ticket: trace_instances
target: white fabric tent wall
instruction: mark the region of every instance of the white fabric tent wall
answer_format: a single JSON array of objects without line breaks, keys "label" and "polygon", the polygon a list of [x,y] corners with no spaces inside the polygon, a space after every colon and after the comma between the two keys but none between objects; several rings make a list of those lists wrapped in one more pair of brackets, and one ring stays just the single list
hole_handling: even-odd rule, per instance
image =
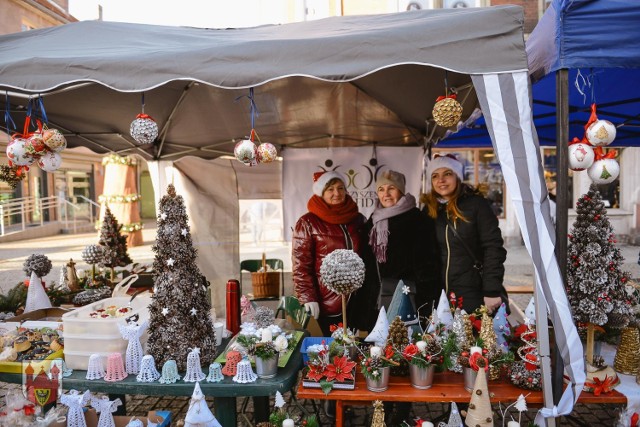
[{"label": "white fabric tent wall", "polygon": [[239,279],[239,199],[281,198],[281,162],[260,165],[260,167],[249,168],[235,160],[219,158],[214,160],[206,160],[195,157],[185,157],[176,162],[162,161],[149,163],[149,169],[153,184],[157,206],[170,183],[174,185],[178,194],[183,196],[189,221],[191,236],[198,253],[197,264],[211,285],[211,297],[212,307],[220,318],[225,315],[226,283],[228,279]]}]

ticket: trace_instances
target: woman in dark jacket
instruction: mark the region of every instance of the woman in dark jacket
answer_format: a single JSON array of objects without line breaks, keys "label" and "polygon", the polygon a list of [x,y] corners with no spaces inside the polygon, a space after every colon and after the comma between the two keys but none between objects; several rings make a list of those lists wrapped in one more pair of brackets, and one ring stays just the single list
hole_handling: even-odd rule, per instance
[{"label": "woman in dark jacket", "polygon": [[[374,212],[367,222],[366,226],[369,237],[369,244],[373,252],[365,262],[372,279],[365,281],[365,285],[356,294],[350,317],[361,321],[355,324],[361,329],[371,330],[375,323],[380,307],[388,308],[399,281],[402,280],[410,290],[409,294],[414,310],[420,309],[420,316],[429,316],[433,305],[438,300],[442,287],[438,267],[437,245],[433,220],[420,212],[416,205],[416,199],[409,193],[405,193],[405,176],[398,172],[389,170],[381,173],[376,182],[376,190],[378,198]],[[362,298],[367,298],[366,302],[359,303]]]},{"label": "woman in dark jacket", "polygon": [[430,189],[424,196],[425,207],[429,216],[436,220],[436,234],[440,250],[443,279],[447,294],[453,292],[457,298],[462,298],[463,307],[469,314],[484,304],[491,312],[497,310],[502,302],[509,303],[503,283],[506,254],[498,221],[487,200],[463,182],[463,165],[452,155],[435,155],[427,167],[427,176]]},{"label": "woman in dark jacket", "polygon": [[331,171],[314,174],[313,195],[309,200],[307,205],[309,212],[299,218],[294,229],[292,241],[293,280],[295,295],[318,322],[325,336],[331,336],[330,325],[341,323],[342,305],[341,296],[324,286],[320,278],[320,268],[324,257],[337,249],[351,249],[361,256],[366,249],[366,236],[364,230],[365,217],[358,212],[357,204],[346,192],[346,179],[340,172]]}]

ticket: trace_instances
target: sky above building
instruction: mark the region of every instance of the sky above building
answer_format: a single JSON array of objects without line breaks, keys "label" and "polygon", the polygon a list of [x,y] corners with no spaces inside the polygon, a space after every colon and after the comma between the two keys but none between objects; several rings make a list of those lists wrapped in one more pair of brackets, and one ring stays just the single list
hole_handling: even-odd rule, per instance
[{"label": "sky above building", "polygon": [[248,27],[266,24],[276,24],[294,21],[303,19],[302,8],[306,2],[299,1],[300,10],[292,10],[286,7],[287,1],[269,0],[183,0],[168,2],[160,2],[156,0],[70,0],[69,5],[70,13],[79,20],[87,20],[98,19],[100,5],[102,9],[102,20],[108,21],[177,26],[188,26],[208,28],[229,28]]}]

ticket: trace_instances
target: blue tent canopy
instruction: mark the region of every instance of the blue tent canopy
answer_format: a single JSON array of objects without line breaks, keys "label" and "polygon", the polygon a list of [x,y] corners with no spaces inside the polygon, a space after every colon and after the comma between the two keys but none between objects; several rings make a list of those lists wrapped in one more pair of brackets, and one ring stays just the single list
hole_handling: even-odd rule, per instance
[{"label": "blue tent canopy", "polygon": [[[569,136],[581,138],[584,133],[584,124],[589,120],[591,103],[597,103],[598,118],[609,120],[618,127],[617,137],[612,146],[640,146],[640,51],[640,2],[621,0],[554,0],[528,39],[526,46],[531,77],[533,81],[533,107],[534,121],[541,145],[556,146],[556,84],[554,72],[563,68],[569,69]],[[443,140],[443,147],[490,147],[491,143],[484,120],[480,119]]]}]

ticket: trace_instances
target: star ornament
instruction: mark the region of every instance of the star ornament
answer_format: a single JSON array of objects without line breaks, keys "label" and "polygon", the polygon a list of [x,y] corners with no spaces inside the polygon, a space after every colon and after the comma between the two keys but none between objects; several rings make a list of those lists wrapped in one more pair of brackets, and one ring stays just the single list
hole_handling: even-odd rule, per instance
[{"label": "star ornament", "polygon": [[404,286],[403,286],[402,290],[403,294],[408,295],[410,292],[410,287],[406,285]]},{"label": "star ornament", "polygon": [[172,258],[169,258],[166,263],[167,263],[168,266],[173,267],[173,266],[175,262],[176,261]]},{"label": "star ornament", "polygon": [[161,220],[164,220],[162,221],[166,220],[167,216],[167,214],[166,213],[162,213],[160,216]]},{"label": "star ornament", "polygon": [[166,316],[168,314],[169,310],[169,309],[165,307],[165,308],[162,309],[161,313]]},{"label": "star ornament", "polygon": [[194,316],[198,313],[197,312],[196,308],[192,308],[190,311],[191,315]]},{"label": "star ornament", "polygon": [[185,237],[186,237],[188,233],[186,228],[183,228],[181,231],[182,236]]}]

